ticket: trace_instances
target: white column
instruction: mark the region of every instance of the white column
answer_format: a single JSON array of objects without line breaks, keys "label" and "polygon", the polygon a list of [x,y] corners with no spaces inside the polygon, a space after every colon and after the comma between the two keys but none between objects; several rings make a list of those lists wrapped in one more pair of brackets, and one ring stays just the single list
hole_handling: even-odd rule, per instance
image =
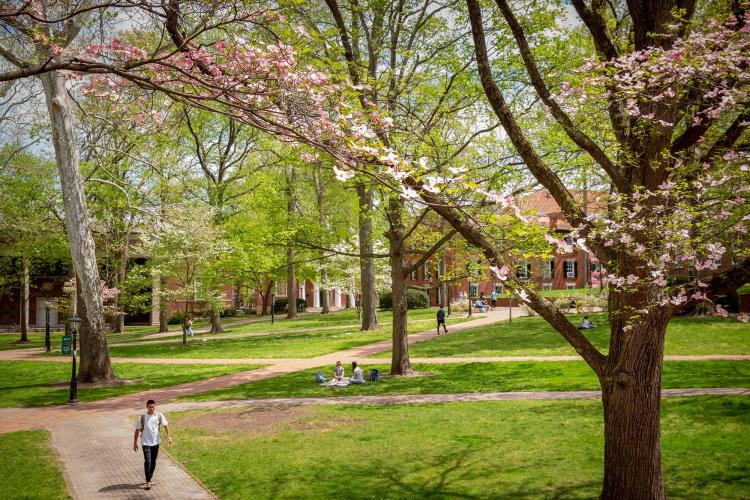
[{"label": "white column", "polygon": [[305,283],[304,281],[300,283],[299,282],[298,291],[298,298],[305,299],[306,299],[305,294]]},{"label": "white column", "polygon": [[159,325],[160,307],[160,302],[159,298],[160,292],[160,278],[155,275],[152,281],[152,296],[151,321],[151,325],[154,326]]},{"label": "white column", "polygon": [[316,283],[314,283],[313,288],[313,307],[317,308],[320,307],[320,294],[319,285]]},{"label": "white column", "polygon": [[337,309],[341,307],[341,289],[337,286],[334,290],[334,305]]},{"label": "white column", "polygon": [[355,279],[356,278],[352,277],[350,290],[349,295],[349,303],[348,308],[354,308],[355,306],[355,291],[354,293],[355,287]]}]

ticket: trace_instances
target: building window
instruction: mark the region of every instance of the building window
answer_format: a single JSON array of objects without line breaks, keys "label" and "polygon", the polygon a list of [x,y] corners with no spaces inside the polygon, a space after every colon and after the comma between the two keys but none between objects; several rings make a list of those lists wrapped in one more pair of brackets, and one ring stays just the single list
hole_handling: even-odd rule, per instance
[{"label": "building window", "polygon": [[496,284],[494,287],[495,292],[499,295],[505,294],[504,293],[504,286],[500,284]]},{"label": "building window", "polygon": [[470,283],[469,286],[469,296],[472,297],[478,296],[478,293],[479,287],[478,283]]},{"label": "building window", "polygon": [[516,271],[516,277],[519,279],[528,279],[531,273],[531,265],[525,262],[517,266]]},{"label": "building window", "polygon": [[411,270],[411,276],[410,276],[412,281],[416,281],[417,279],[417,270],[413,270],[412,272]]},{"label": "building window", "polygon": [[276,287],[276,295],[279,296],[286,296],[287,294],[287,286],[286,282],[277,282]]},{"label": "building window", "polygon": [[554,260],[544,261],[541,265],[541,270],[542,278],[546,280],[551,280],[554,274]]},{"label": "building window", "polygon": [[577,261],[569,259],[565,261],[565,278],[577,278]]},{"label": "building window", "polygon": [[423,265],[423,274],[424,280],[430,280],[430,277],[429,264],[426,260]]},{"label": "building window", "polygon": [[569,290],[574,290],[575,288],[575,284],[573,283],[566,283],[566,289]]}]

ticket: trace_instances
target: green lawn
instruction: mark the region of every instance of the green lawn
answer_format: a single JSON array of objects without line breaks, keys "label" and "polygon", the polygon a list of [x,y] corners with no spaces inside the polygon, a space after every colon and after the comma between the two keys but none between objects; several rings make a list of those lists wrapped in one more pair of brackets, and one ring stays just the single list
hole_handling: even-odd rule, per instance
[{"label": "green lawn", "polygon": [[[70,365],[65,363],[5,361],[0,363],[0,407],[21,407],[44,406],[66,403],[69,395]],[[79,384],[78,397],[80,401],[85,402],[203,379],[256,368],[259,365],[167,365],[124,363],[116,363],[114,367],[116,375],[123,379],[131,379],[134,383],[101,388],[90,388]]]},{"label": "green lawn", "polygon": [[0,498],[7,499],[69,499],[64,479],[49,445],[50,434],[43,430],[36,430],[2,434],[0,441],[0,468],[3,474],[3,478],[0,482]]},{"label": "green lawn", "polygon": [[[468,330],[418,343],[410,347],[410,356],[415,357],[473,357],[548,355],[575,355],[573,348],[540,317],[515,318],[511,324],[504,322]],[[733,319],[713,317],[705,318],[676,317],[669,324],[666,336],[665,355],[744,354],[750,354],[750,327]],[[589,315],[598,324],[596,328],[584,332],[596,347],[606,353],[609,340],[609,332],[605,314]],[[581,323],[582,315],[573,315],[569,318],[576,324]],[[375,356],[379,358],[390,358],[390,351]]]},{"label": "green lawn", "polygon": [[[260,380],[215,391],[188,396],[182,399],[191,400],[245,399],[252,398],[344,396],[390,394],[421,394],[552,390],[563,391],[586,390],[599,390],[599,385],[596,377],[584,361],[566,361],[562,362],[527,362],[448,364],[416,364],[413,369],[429,375],[416,377],[384,377],[378,382],[367,382],[364,386],[330,387],[320,386],[314,382],[314,373],[320,370],[329,378],[333,367],[326,367],[287,374],[267,380]],[[664,363],[663,388],[724,387],[750,387],[750,361],[680,361]],[[381,373],[388,373],[389,365],[375,365],[363,364],[363,369],[377,368]]]},{"label": "green lawn", "polygon": [[[358,498],[595,498],[599,493],[602,479],[603,436],[601,402],[594,400],[574,401],[514,401],[412,405],[371,405],[315,406],[182,413],[169,415],[178,438],[169,452],[221,499],[268,498],[337,498],[343,491]],[[662,452],[666,494],[676,498],[745,498],[750,490],[750,397],[694,397],[663,400]]]},{"label": "green lawn", "polygon": [[[307,333],[314,332],[329,332],[359,331],[360,322],[354,310],[344,310],[325,315],[309,313],[290,320],[277,316],[275,323],[271,324],[270,316],[266,316],[265,320],[242,325],[233,326],[228,322],[223,335],[244,334],[270,334],[277,333],[284,334],[302,331]],[[419,327],[419,331],[429,329],[435,322],[436,308],[409,311],[409,320]],[[124,336],[118,337],[110,336],[115,341],[146,341],[151,340],[143,333],[130,335],[128,330]],[[380,323],[384,328],[388,328],[392,320],[392,311],[378,311],[378,318]],[[464,315],[458,315],[450,319],[455,323],[466,321]],[[175,339],[181,338],[183,332],[178,328],[172,327]],[[196,334],[196,336],[211,338],[212,334]],[[164,336],[154,340],[164,340]],[[149,333],[154,333],[152,326]]]},{"label": "green lawn", "polygon": [[[232,339],[212,339],[209,334],[189,342],[187,347],[181,346],[181,341],[166,344],[121,346],[114,346],[109,350],[112,356],[125,357],[222,358],[307,358],[356,347],[391,338],[390,320],[390,316],[381,317],[381,328],[375,331],[363,332],[359,331],[356,322],[353,328],[337,327],[338,323],[351,320],[354,313],[345,312],[324,316],[300,319],[304,325],[291,333],[281,333]],[[409,332],[417,332],[431,329],[435,325],[431,319],[435,314],[435,310],[420,310],[410,312]],[[253,331],[265,325],[254,324],[237,327],[238,331],[247,332]],[[462,316],[447,319],[448,327],[467,320]],[[281,322],[274,326],[289,332],[289,324],[296,324],[292,320],[283,326]],[[319,329],[323,327],[335,327],[330,330]]]},{"label": "green lawn", "polygon": [[[0,351],[30,348],[40,348],[44,347],[45,334],[42,332],[29,332],[28,336],[30,343],[26,344],[16,344],[20,337],[20,332],[9,334],[6,333],[0,334]],[[61,346],[62,332],[51,332],[50,337],[50,345],[53,350],[59,350]]]}]

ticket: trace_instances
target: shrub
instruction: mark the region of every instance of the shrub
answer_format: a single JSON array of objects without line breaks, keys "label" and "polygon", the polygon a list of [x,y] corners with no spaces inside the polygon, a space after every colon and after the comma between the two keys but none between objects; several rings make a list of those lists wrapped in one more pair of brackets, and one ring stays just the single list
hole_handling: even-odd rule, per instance
[{"label": "shrub", "polygon": [[229,317],[235,317],[238,315],[238,311],[236,309],[232,308],[225,308],[227,309],[223,309],[220,313],[220,317],[224,318]]},{"label": "shrub", "polygon": [[177,325],[182,324],[186,316],[184,312],[180,311],[178,311],[171,316],[169,317],[168,322],[169,325]]},{"label": "shrub", "polygon": [[[283,313],[287,311],[288,303],[287,299],[276,299],[274,305],[274,309],[273,307],[275,313]],[[307,305],[306,300],[298,297],[297,302],[297,312],[305,312]]]},{"label": "shrub", "polygon": [[[421,309],[429,307],[429,297],[425,292],[418,290],[408,289],[406,294],[407,298],[407,309]],[[379,308],[384,310],[393,308],[392,299],[392,292],[385,292],[379,296]]]}]

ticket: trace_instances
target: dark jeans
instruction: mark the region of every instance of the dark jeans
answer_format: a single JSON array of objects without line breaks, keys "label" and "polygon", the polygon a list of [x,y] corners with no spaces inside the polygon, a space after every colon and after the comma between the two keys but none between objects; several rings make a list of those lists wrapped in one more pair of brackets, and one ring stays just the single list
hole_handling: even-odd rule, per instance
[{"label": "dark jeans", "polygon": [[156,465],[157,458],[159,449],[159,445],[151,446],[147,446],[143,445],[142,448],[144,456],[144,467],[146,482],[150,482],[152,478]]}]

